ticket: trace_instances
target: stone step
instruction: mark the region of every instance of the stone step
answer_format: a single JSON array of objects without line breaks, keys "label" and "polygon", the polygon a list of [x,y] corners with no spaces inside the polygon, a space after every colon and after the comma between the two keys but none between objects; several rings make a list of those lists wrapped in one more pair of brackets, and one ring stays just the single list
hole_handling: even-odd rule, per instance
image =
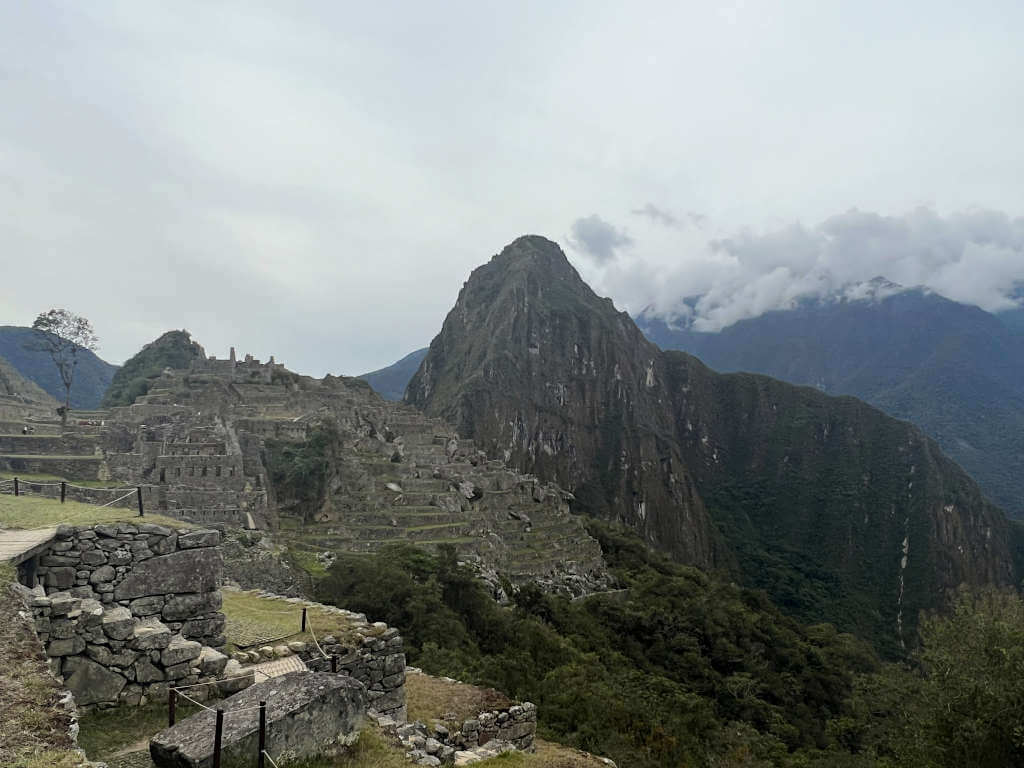
[{"label": "stone step", "polygon": [[406,539],[415,541],[425,539],[456,537],[465,535],[470,525],[469,521],[463,520],[454,523],[445,523],[422,525],[407,527],[384,525],[354,525],[348,526],[357,540],[362,540]]}]

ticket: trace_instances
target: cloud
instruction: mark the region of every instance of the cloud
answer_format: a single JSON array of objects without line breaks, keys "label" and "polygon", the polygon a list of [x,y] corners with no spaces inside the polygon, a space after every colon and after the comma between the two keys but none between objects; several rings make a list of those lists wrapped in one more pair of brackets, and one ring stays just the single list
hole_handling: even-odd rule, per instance
[{"label": "cloud", "polygon": [[692,211],[687,211],[681,219],[671,212],[649,202],[640,208],[632,209],[631,214],[647,217],[651,222],[671,228],[681,228],[686,223],[702,229],[708,221],[708,216]]},{"label": "cloud", "polygon": [[[999,311],[1019,305],[1017,288],[1024,277],[1024,220],[992,209],[976,209],[943,216],[929,208],[917,208],[903,215],[889,216],[855,209],[830,217],[813,227],[795,223],[762,232],[743,230],[688,250],[683,259],[657,262],[649,257],[642,262],[643,279],[624,280],[624,272],[638,268],[638,264],[620,264],[601,286],[631,307],[648,306],[650,312],[704,331],[717,331],[736,322],[774,310],[791,308],[802,300],[843,297],[852,300],[877,300],[900,289],[884,281],[870,282],[878,276],[901,286],[925,288],[961,303],[976,305],[987,311]],[[622,280],[625,296],[618,296],[614,280]]]},{"label": "cloud", "polygon": [[608,264],[616,259],[616,249],[633,245],[633,239],[624,231],[620,230],[596,214],[576,219],[572,226],[572,235],[569,243],[576,249],[587,255],[600,265]]}]

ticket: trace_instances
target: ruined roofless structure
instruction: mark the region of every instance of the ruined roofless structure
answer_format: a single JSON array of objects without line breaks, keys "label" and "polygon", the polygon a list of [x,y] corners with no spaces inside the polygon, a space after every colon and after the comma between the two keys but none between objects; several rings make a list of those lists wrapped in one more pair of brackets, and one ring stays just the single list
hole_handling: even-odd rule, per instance
[{"label": "ruined roofless structure", "polygon": [[[107,480],[111,486],[141,486],[146,509],[202,525],[222,523],[232,527],[271,530],[292,549],[312,556],[338,552],[372,552],[389,543],[406,540],[427,547],[449,544],[496,576],[532,580],[577,595],[601,586],[606,578],[599,546],[569,509],[570,495],[486,456],[441,420],[427,417],[413,407],[383,400],[359,379],[329,376],[319,379],[297,375],[272,359],[264,363],[248,355],[238,361],[233,348],[227,360],[202,356],[186,370],[166,369],[132,405],[91,412],[73,412],[67,430],[40,421],[35,436],[0,435],[0,469],[56,475],[69,480]],[[329,493],[317,509],[303,508],[274,486],[266,463],[273,454],[267,447],[299,446],[324,423],[334,424],[342,446],[332,461]],[[77,489],[68,496],[105,504],[111,495],[93,499],[87,489]]]}]

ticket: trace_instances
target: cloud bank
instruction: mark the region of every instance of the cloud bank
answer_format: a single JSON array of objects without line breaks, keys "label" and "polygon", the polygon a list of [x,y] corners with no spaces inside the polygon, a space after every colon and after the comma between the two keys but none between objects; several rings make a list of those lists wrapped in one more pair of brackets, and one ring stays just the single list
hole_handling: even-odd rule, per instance
[{"label": "cloud bank", "polygon": [[774,310],[792,308],[798,301],[840,295],[850,299],[878,297],[894,290],[885,284],[865,285],[878,276],[903,286],[926,288],[951,299],[993,312],[1017,307],[1024,273],[1024,218],[1013,218],[1000,210],[978,209],[943,215],[923,206],[898,217],[853,209],[810,227],[795,223],[760,232],[745,230],[703,242],[691,241],[682,247],[682,256],[662,257],[638,235],[636,259],[617,259],[594,281],[633,312],[646,308],[648,312],[701,331],[717,331],[736,322]]},{"label": "cloud bank", "polygon": [[578,219],[573,223],[570,245],[599,264],[608,264],[617,258],[617,249],[628,247],[633,244],[632,238],[624,231],[618,229],[594,213],[587,217]]}]

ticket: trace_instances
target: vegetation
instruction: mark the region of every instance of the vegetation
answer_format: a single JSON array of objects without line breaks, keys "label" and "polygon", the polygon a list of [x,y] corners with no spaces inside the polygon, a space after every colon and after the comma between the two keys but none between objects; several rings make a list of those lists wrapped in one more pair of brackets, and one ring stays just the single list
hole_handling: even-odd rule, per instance
[{"label": "vegetation", "polygon": [[270,439],[266,440],[265,461],[280,509],[284,512],[300,511],[305,517],[320,508],[327,496],[329,480],[333,466],[337,466],[342,444],[342,438],[337,426],[332,422],[326,421],[314,428],[304,442]]},{"label": "vegetation", "polygon": [[287,602],[283,600],[263,597],[256,593],[226,588],[223,592],[223,611],[227,619],[226,635],[230,649],[268,643],[272,640],[281,643],[296,641],[313,642],[314,636],[321,639],[330,634],[344,641],[353,636],[351,623],[343,616],[311,607],[307,611],[307,631],[301,632],[302,605]]},{"label": "vegetation", "polygon": [[[108,710],[96,710],[81,716],[78,743],[91,760],[104,761],[124,752],[148,750],[148,738],[167,727],[168,710],[166,701],[160,701],[137,707],[120,707]],[[199,707],[182,698],[176,704],[176,715],[179,720],[201,711]]]},{"label": "vegetation", "polygon": [[64,309],[54,309],[39,314],[33,323],[34,339],[29,345],[30,350],[46,352],[58,371],[64,391],[64,404],[60,411],[62,423],[66,423],[68,413],[71,407],[71,393],[80,354],[95,351],[98,345],[98,338],[89,320]]},{"label": "vegetation", "polygon": [[[70,501],[62,504],[56,499],[28,496],[15,496],[8,494],[0,494],[0,528],[11,528],[26,529],[50,527],[63,523],[75,525],[90,525],[113,522],[140,522],[137,510],[120,507],[103,507]],[[148,514],[140,521],[175,527],[182,527],[182,521],[164,516]]]},{"label": "vegetation", "polygon": [[201,358],[204,354],[203,348],[184,330],[174,330],[165,333],[153,342],[145,346],[122,366],[114,375],[109,388],[103,398],[102,405],[106,407],[132,404],[138,397],[147,394],[153,380],[161,375],[165,368],[186,369],[194,359]]}]

